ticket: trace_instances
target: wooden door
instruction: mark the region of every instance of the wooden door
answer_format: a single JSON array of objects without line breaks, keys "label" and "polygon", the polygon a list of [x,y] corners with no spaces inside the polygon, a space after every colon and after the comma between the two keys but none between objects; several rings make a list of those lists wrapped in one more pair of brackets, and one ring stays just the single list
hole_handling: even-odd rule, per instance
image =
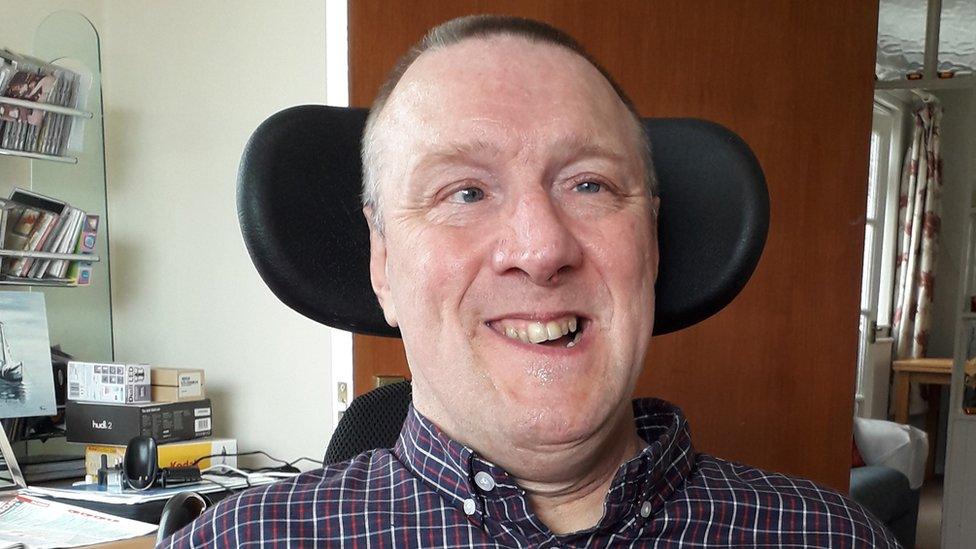
[{"label": "wooden door", "polygon": [[[642,396],[658,396],[679,404],[689,416],[696,447],[701,451],[773,470],[804,476],[846,491],[850,465],[859,296],[878,3],[843,0],[801,1],[598,1],[487,1],[353,0],[349,14],[351,100],[354,105],[367,107],[395,60],[429,28],[448,19],[468,13],[514,14],[548,21],[573,35],[614,74],[644,116],[698,117],[717,121],[741,135],[752,146],[767,176],[771,198],[771,225],[767,246],[755,275],[740,296],[722,313],[688,330],[654,339],[636,393]],[[369,390],[376,374],[407,374],[400,341],[357,336],[354,341],[356,391]]]}]

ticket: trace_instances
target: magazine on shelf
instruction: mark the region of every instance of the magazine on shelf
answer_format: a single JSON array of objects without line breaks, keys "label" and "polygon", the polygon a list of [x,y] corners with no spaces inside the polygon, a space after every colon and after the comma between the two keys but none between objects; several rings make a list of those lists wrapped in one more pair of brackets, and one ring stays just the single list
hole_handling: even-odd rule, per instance
[{"label": "magazine on shelf", "polygon": [[[9,197],[10,201],[23,205],[26,209],[37,210],[38,214],[37,220],[33,225],[27,239],[27,244],[18,249],[30,251],[46,251],[46,244],[50,239],[56,228],[60,226],[59,221],[68,206],[65,202],[21,188],[14,188]],[[25,257],[13,261],[6,273],[16,276],[25,277],[29,275],[30,269],[35,262],[35,258]]]},{"label": "magazine on shelf", "polygon": [[[0,95],[22,100],[73,108],[77,106],[82,79],[80,75],[67,69],[7,50],[0,50]],[[34,108],[0,102],[0,148],[59,156],[63,154],[69,141],[74,117]]]},{"label": "magazine on shelf", "polygon": [[[98,216],[90,216],[83,211],[64,202],[26,189],[17,188],[12,191],[9,199],[1,199],[7,220],[4,224],[6,235],[2,241],[4,249],[13,251],[42,252],[58,254],[94,254],[94,243],[98,225]],[[90,283],[91,267],[89,262],[79,266],[70,279],[67,272],[70,266],[81,261],[47,257],[25,257],[4,257],[0,271],[7,282],[49,285],[72,285],[81,280],[80,286]]]},{"label": "magazine on shelf", "polygon": [[21,205],[16,205],[9,210],[5,244],[6,249],[23,250],[27,249],[28,239],[38,219],[40,212],[31,208],[28,208]]},{"label": "magazine on shelf", "polygon": [[[80,236],[85,216],[84,212],[74,207],[70,207],[70,214],[63,232],[63,236],[52,251],[55,253],[72,253],[74,247]],[[46,264],[34,278],[52,277],[57,278],[63,277],[68,261],[64,260],[47,260]]]}]

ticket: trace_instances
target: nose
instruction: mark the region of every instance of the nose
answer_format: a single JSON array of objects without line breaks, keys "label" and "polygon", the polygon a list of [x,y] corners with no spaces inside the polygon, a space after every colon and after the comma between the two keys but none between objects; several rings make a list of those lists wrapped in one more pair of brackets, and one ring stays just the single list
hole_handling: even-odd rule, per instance
[{"label": "nose", "polygon": [[508,215],[497,221],[504,227],[492,260],[494,270],[500,274],[523,273],[535,284],[549,286],[558,284],[561,278],[580,265],[583,254],[576,236],[572,231],[571,220],[560,215],[558,207],[553,203],[549,193],[540,190],[522,195],[512,207],[507,209]]}]

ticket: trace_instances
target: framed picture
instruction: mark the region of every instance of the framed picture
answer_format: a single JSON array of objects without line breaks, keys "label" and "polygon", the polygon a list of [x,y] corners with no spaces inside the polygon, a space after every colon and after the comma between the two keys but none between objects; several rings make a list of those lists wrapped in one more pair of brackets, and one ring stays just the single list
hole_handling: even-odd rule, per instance
[{"label": "framed picture", "polygon": [[49,416],[57,414],[44,295],[39,292],[0,291],[0,418],[9,418],[33,416]]},{"label": "framed picture", "polygon": [[2,423],[0,421],[0,494],[26,487],[25,481],[9,441],[5,433]]}]

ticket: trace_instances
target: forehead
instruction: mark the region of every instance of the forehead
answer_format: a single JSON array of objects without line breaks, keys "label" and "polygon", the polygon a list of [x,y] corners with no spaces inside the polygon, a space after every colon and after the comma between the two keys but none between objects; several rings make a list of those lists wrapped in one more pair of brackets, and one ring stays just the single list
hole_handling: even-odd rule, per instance
[{"label": "forehead", "polygon": [[581,139],[606,141],[609,146],[623,146],[632,131],[629,112],[606,79],[591,63],[573,51],[558,45],[535,42],[519,37],[501,35],[487,38],[472,38],[422,54],[406,71],[391,96],[384,113],[391,125],[391,134],[428,144],[463,138],[475,141],[517,141],[521,147],[539,144],[546,137],[565,140],[570,136]]}]

